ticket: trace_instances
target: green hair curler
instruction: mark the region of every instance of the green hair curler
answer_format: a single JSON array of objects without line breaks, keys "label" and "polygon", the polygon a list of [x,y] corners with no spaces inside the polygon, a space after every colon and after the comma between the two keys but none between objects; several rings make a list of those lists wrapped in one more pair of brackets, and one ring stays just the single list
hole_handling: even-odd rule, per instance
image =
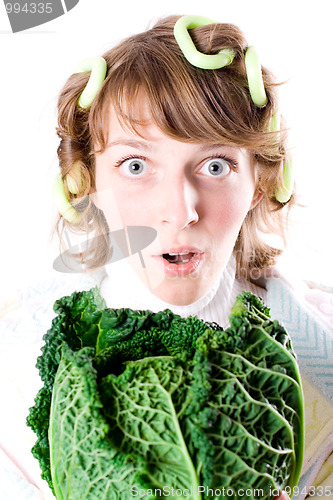
[{"label": "green hair curler", "polygon": [[[232,49],[223,49],[217,54],[204,54],[199,52],[196,48],[187,30],[194,28],[217,23],[209,18],[194,16],[182,16],[176,23],[174,29],[174,36],[185,58],[194,66],[203,69],[215,70],[227,66],[232,63],[236,52]],[[245,53],[245,61],[246,71],[250,95],[253,102],[257,107],[265,107],[268,102],[263,80],[261,66],[257,52],[254,46],[249,46]],[[292,195],[294,180],[294,176],[292,159],[289,159],[284,162],[282,175],[283,181],[282,185],[277,187],[275,194],[275,199],[281,203],[287,203]],[[279,113],[275,113],[271,119],[269,126],[269,132],[278,132],[280,129],[280,118]]]},{"label": "green hair curler", "polygon": [[78,104],[81,108],[86,109],[91,105],[93,101],[105,78],[107,70],[107,66],[106,62],[103,57],[92,57],[85,59],[78,64],[74,73],[80,73],[92,71],[87,84],[84,90],[79,97]]},{"label": "green hair curler", "polygon": [[[57,209],[60,214],[69,222],[73,224],[79,224],[82,220],[82,216],[71,204],[68,199],[66,195],[63,180],[60,172],[56,177],[53,186],[53,199]],[[73,194],[77,194],[77,185],[75,181],[67,174],[66,179],[68,186],[70,190]],[[71,191],[72,188],[75,191]]]},{"label": "green hair curler", "polygon": [[196,48],[187,30],[194,28],[216,23],[216,22],[208,18],[200,16],[182,16],[176,23],[174,29],[174,36],[186,59],[194,66],[204,69],[218,69],[231,64],[235,56],[235,50],[226,48],[221,50],[216,54],[210,55],[199,52]]}]

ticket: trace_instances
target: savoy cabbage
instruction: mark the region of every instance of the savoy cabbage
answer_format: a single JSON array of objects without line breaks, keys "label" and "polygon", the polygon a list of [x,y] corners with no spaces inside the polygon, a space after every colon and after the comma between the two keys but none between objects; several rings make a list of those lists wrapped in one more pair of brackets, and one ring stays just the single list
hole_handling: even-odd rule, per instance
[{"label": "savoy cabbage", "polygon": [[32,451],[40,463],[43,478],[47,480],[58,500],[126,500],[135,496],[154,498],[174,495],[178,498],[223,498],[222,490],[228,488],[227,498],[238,498],[240,491],[253,491],[251,498],[259,497],[264,500],[272,497],[272,491],[297,485],[303,458],[303,400],[298,368],[288,335],[281,325],[270,318],[269,311],[256,296],[244,292],[237,299],[230,316],[230,327],[224,330],[215,323],[206,323],[195,317],[182,318],[168,310],[158,313],[126,309],[108,310],[96,287],[88,292],[76,292],[57,301],[54,308],[57,315],[45,337],[45,344],[37,363],[44,386],[39,392],[26,422],[37,433],[37,441]]}]

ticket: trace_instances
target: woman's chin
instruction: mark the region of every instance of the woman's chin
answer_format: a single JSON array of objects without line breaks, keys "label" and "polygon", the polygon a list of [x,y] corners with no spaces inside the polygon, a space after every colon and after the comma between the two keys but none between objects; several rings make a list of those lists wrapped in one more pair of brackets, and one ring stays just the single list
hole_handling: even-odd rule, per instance
[{"label": "woman's chin", "polygon": [[207,272],[206,267],[202,266],[186,276],[169,276],[161,265],[157,265],[155,260],[145,259],[145,267],[142,266],[138,259],[133,259],[134,255],[129,261],[132,267],[139,278],[150,291],[159,299],[171,305],[183,306],[191,304],[195,302],[204,296],[213,284],[216,278],[215,274],[210,267]]},{"label": "woman's chin", "polygon": [[166,278],[158,286],[151,290],[154,295],[168,304],[182,306],[188,305],[193,303],[200,299],[208,290],[209,286],[205,287],[200,283],[200,279],[190,278]]}]

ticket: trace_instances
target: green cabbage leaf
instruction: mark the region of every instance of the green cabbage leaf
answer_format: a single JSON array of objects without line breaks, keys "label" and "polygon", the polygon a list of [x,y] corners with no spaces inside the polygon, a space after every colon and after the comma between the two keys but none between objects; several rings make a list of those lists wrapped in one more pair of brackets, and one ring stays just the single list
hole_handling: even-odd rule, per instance
[{"label": "green cabbage leaf", "polygon": [[27,420],[38,436],[32,452],[40,462],[42,473],[58,500],[126,500],[135,496],[142,498],[158,498],[170,496],[199,499],[238,498],[247,490],[247,498],[271,499],[273,490],[296,487],[302,466],[304,442],[303,399],[298,369],[288,334],[280,324],[270,318],[269,311],[256,296],[244,292],[237,299],[230,316],[230,327],[224,330],[215,323],[206,323],[195,317],[182,318],[167,310],[160,312],[107,309],[97,288],[87,292],[77,292],[56,302],[55,309],[57,315],[45,337],[45,344],[37,363],[44,386],[39,392]]}]

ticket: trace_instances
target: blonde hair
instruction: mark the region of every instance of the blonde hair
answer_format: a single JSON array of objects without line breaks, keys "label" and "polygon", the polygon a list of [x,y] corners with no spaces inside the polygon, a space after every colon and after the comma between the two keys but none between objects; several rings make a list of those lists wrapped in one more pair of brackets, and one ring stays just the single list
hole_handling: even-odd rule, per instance
[{"label": "blonde hair", "polygon": [[[61,140],[58,153],[63,179],[71,171],[75,162],[80,161],[79,183],[80,189],[77,195],[72,195],[65,184],[66,195],[77,210],[82,212],[82,222],[77,229],[94,235],[86,264],[92,268],[101,267],[110,256],[107,224],[103,213],[97,209],[87,196],[94,187],[95,159],[94,153],[103,151],[107,144],[107,120],[111,102],[121,123],[139,134],[140,120],[135,111],[138,92],[145,94],[153,121],[165,134],[179,141],[212,144],[221,143],[246,148],[257,165],[258,175],[258,189],[264,194],[260,203],[248,213],[241,227],[234,249],[238,276],[250,277],[254,270],[262,270],[272,265],[281,251],[265,243],[265,233],[272,233],[281,237],[285,243],[286,222],[284,205],[276,200],[274,194],[278,185],[282,184],[282,168],[287,156],[285,131],[269,132],[270,120],[278,108],[274,78],[266,68],[261,69],[268,101],[266,107],[260,108],[253,103],[249,91],[244,60],[247,43],[242,33],[236,26],[229,24],[214,24],[190,30],[190,34],[198,50],[208,54],[215,53],[224,48],[233,48],[237,55],[229,66],[216,70],[202,70],[191,65],[184,57],[173,35],[173,29],[178,17],[172,16],[161,20],[149,30],[126,39],[103,55],[107,63],[107,77],[88,111],[77,106],[77,101],[89,79],[90,73],[74,74],[69,78],[60,95],[58,105],[58,125],[57,132]],[[68,227],[69,223],[63,220],[63,227]]]}]

